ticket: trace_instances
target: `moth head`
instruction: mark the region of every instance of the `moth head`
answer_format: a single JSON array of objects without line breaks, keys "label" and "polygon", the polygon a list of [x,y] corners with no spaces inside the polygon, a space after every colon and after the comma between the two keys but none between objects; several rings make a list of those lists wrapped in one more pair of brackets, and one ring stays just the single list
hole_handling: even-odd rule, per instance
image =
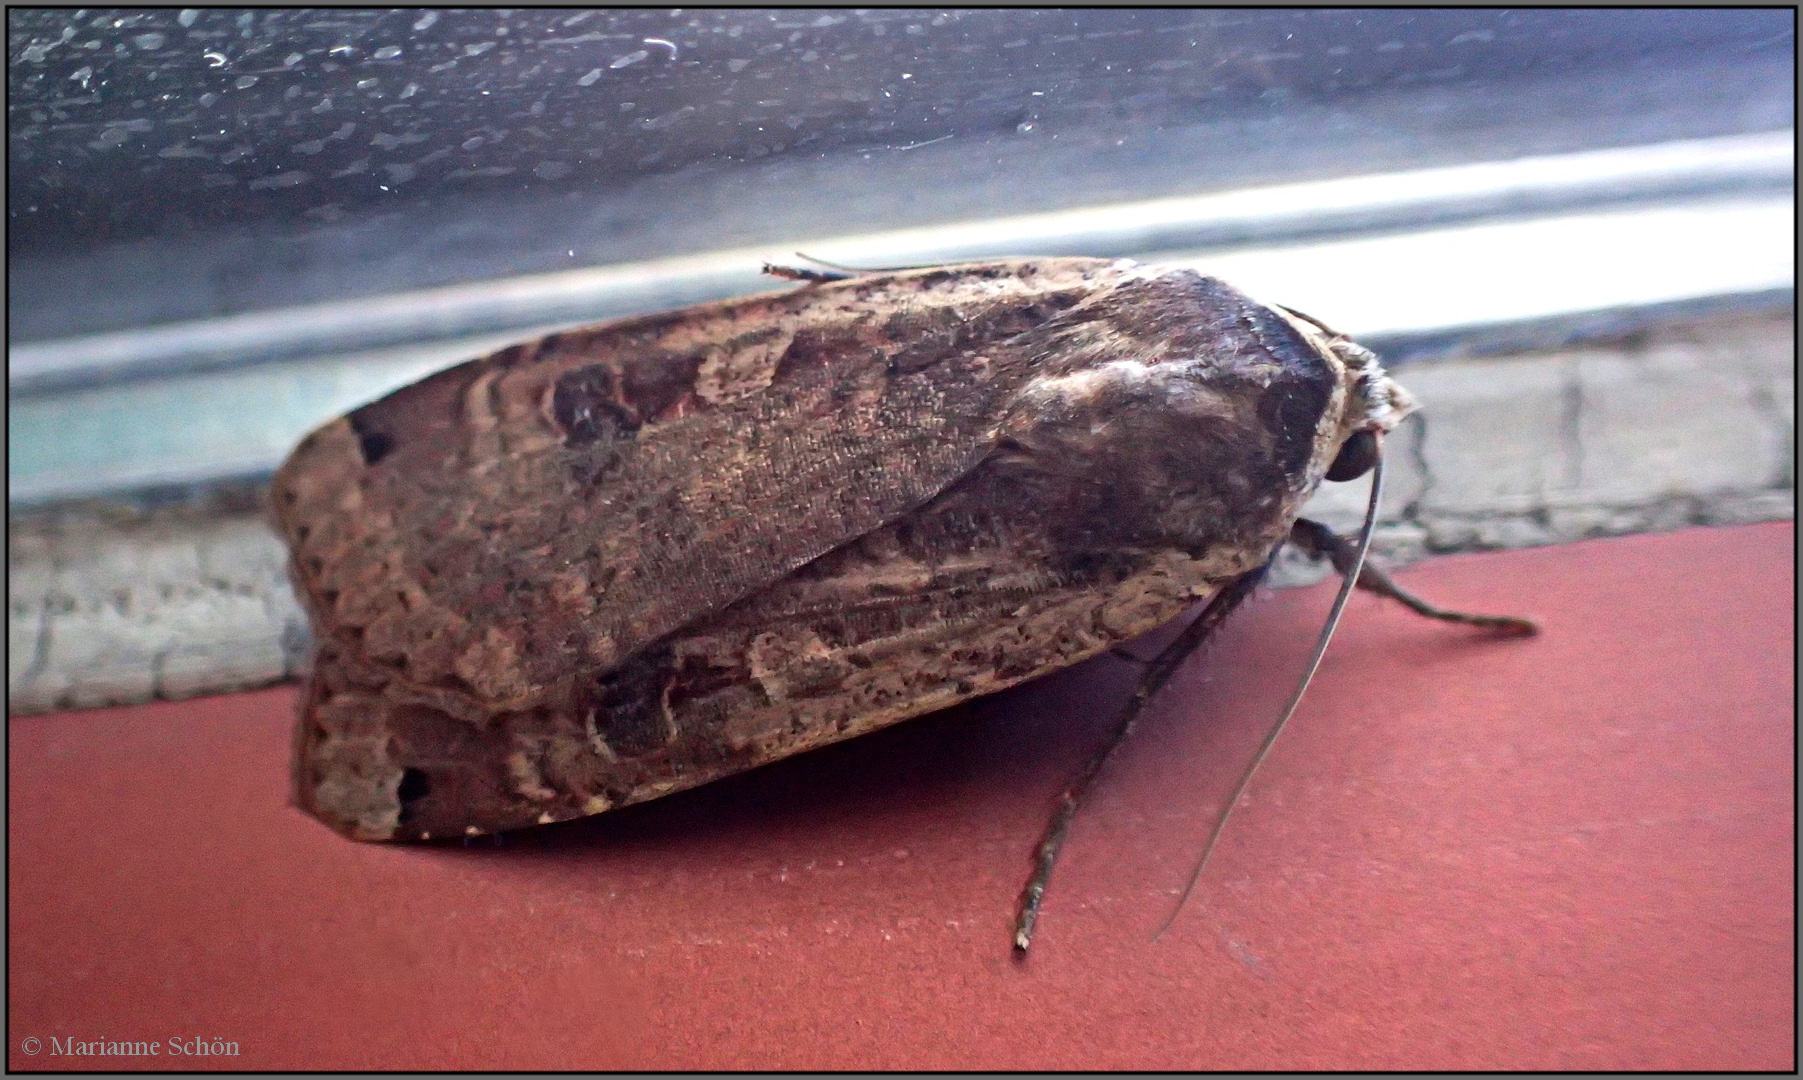
[{"label": "moth head", "polygon": [[1323,353],[1337,362],[1340,384],[1346,395],[1338,426],[1325,434],[1327,445],[1325,480],[1340,482],[1356,479],[1366,474],[1376,464],[1381,436],[1395,428],[1418,405],[1411,395],[1388,376],[1375,353],[1309,315],[1287,308],[1280,308]]}]

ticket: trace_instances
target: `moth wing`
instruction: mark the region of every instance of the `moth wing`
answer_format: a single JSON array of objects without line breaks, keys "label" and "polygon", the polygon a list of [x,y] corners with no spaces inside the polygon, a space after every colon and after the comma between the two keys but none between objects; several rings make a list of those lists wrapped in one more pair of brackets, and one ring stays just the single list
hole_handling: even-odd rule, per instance
[{"label": "moth wing", "polygon": [[760,590],[811,560],[908,512],[972,469],[990,451],[1000,412],[1032,371],[1049,320],[1085,297],[1088,260],[1069,260],[1070,269],[1000,275],[996,290],[936,289],[919,274],[853,281],[556,335],[442,372],[329,424],[304,442],[276,477],[277,517],[296,553],[295,574],[322,628],[415,685],[467,691],[491,708],[526,707],[578,673],[603,674],[652,640]]}]

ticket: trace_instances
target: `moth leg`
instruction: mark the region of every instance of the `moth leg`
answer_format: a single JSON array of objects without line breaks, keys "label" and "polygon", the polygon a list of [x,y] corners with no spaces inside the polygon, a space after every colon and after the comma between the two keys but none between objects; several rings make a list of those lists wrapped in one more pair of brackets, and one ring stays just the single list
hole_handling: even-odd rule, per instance
[{"label": "moth leg", "polygon": [[1255,588],[1265,574],[1268,564],[1231,580],[1212,598],[1199,616],[1171,643],[1145,664],[1145,669],[1114,730],[1061,795],[1034,857],[1035,869],[1019,900],[1014,945],[1017,958],[1027,950],[1053,867],[1079,805],[1114,754],[1128,739],[1147,700],[1167,682],[1186,658],[1202,644]]},{"label": "moth leg", "polygon": [[811,283],[822,283],[846,280],[856,275],[846,272],[789,267],[768,263],[764,263],[761,273],[781,279]]},{"label": "moth leg", "polygon": [[[1429,604],[1400,587],[1384,571],[1367,560],[1355,584],[1357,588],[1394,600],[1424,617],[1496,630],[1511,636],[1529,636],[1538,632],[1537,624],[1526,618],[1477,614],[1448,610]],[[1298,519],[1293,525],[1289,539],[1298,549],[1312,556],[1326,556],[1341,575],[1348,572],[1356,560],[1357,550],[1353,544],[1335,534],[1328,526],[1306,519]]]}]

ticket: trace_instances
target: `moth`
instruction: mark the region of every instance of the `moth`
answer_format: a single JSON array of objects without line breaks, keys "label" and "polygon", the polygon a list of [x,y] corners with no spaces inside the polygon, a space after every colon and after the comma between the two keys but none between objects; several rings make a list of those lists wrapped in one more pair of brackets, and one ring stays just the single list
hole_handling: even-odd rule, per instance
[{"label": "moth", "polygon": [[[1119,260],[1044,258],[848,274],[774,269],[798,288],[551,334],[429,376],[309,433],[273,478],[273,510],[317,644],[294,744],[296,802],[345,836],[374,841],[460,837],[561,821],[655,798],[985,695],[1109,651],[1203,603],[1205,611],[1147,671],[1121,725],[1250,590],[1285,540],[1333,558],[1350,579],[1437,616],[1520,633],[1522,621],[1442,612],[1402,593],[1346,542],[1297,514],[1320,481],[1359,477],[1377,461],[1380,441],[1415,405],[1370,352],[1304,315],[1259,303],[1207,275]],[[1068,816],[1106,758],[1106,746],[1065,796],[1039,851],[1015,939],[1024,950]]]}]

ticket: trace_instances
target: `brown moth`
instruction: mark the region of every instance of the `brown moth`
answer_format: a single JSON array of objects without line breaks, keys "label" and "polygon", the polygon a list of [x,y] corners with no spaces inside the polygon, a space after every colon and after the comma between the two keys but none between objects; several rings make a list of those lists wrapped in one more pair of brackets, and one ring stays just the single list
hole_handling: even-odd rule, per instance
[{"label": "brown moth", "polygon": [[[427,840],[560,821],[658,797],[1011,686],[1104,652],[1210,600],[1196,642],[1246,593],[1286,538],[1348,566],[1350,546],[1296,515],[1322,478],[1348,479],[1369,469],[1379,441],[1414,405],[1369,352],[1306,317],[1260,304],[1205,275],[1108,260],[1057,257],[841,276],[791,270],[803,287],[557,333],[433,375],[323,426],[306,437],[274,478],[274,511],[318,645],[294,747],[297,802],[339,832],[361,840]],[[1369,568],[1360,583],[1450,618],[1403,595]],[[1170,673],[1154,663],[1131,710]],[[1041,890],[1063,826],[1041,846]]]}]

